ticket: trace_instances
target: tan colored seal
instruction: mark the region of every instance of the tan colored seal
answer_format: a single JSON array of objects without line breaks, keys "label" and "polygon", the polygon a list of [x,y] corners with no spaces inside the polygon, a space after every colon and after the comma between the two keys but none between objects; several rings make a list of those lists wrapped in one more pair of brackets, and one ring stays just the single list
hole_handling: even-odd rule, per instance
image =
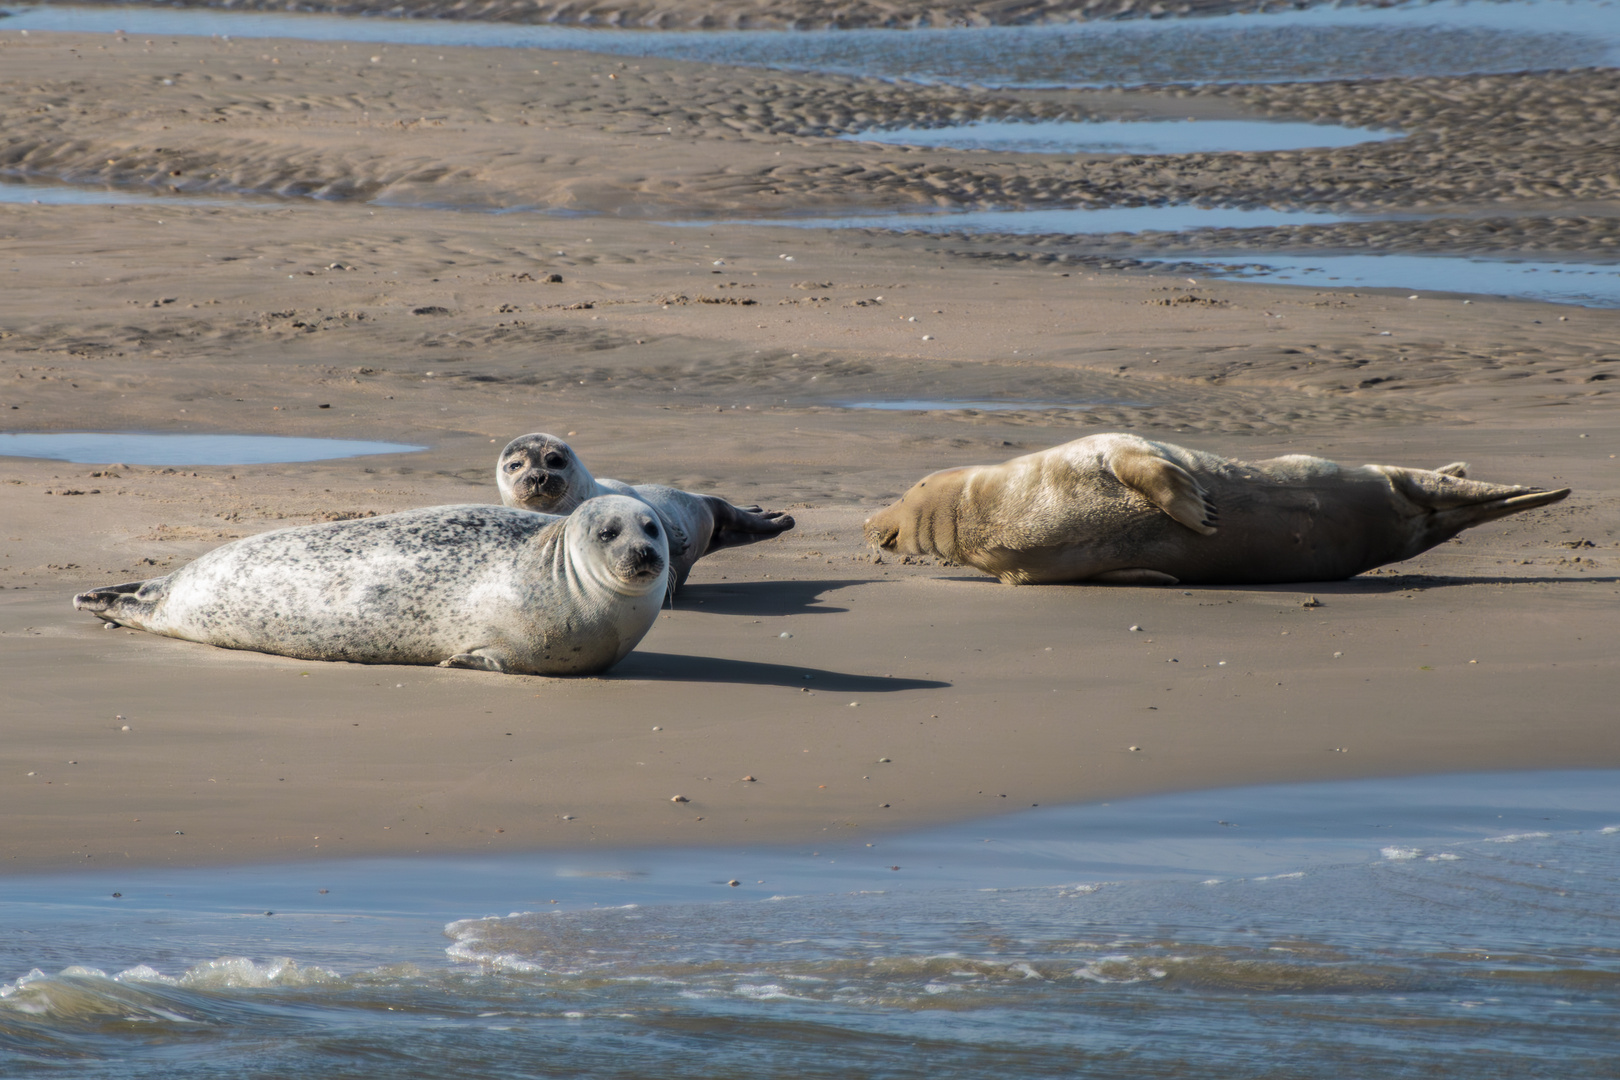
[{"label": "tan colored seal", "polygon": [[632,485],[609,479],[597,480],[566,442],[550,434],[535,433],[514,438],[503,450],[497,464],[497,482],[504,505],[550,514],[569,514],[586,499],[609,493],[637,498],[657,511],[669,534],[672,586],[683,585],[694,564],[702,557],[727,547],[746,545],[776,536],[795,527],[794,518],[781,511],[762,512],[759,507],[738,507],[717,496],[688,492],[661,485]]},{"label": "tan colored seal", "polygon": [[1343,579],[1384,564],[1410,558],[1477,524],[1565,499],[1569,492],[1468,481],[1463,462],[1432,470],[1376,465],[1350,467],[1300,454],[1247,463],[1128,434],[1097,434],[996,465],[957,468],[931,474],[865,524],[868,542],[897,553],[933,555],[982,570],[1010,585],[1085,581],[1136,584],[1289,582]]},{"label": "tan colored seal", "polygon": [[223,545],[165,577],[92,590],[74,597],[74,605],[111,623],[228,648],[253,650],[307,659],[392,664],[433,664],[513,673],[588,674],[606,669],[628,654],[655,622],[667,587],[667,549],[660,521],[646,504],[619,495],[591,499],[569,518],[485,505],[435,507],[370,518],[276,530]]}]

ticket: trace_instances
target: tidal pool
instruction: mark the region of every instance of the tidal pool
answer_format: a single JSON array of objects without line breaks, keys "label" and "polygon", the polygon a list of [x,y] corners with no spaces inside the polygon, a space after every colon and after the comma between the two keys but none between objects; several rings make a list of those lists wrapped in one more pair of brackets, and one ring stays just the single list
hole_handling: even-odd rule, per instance
[{"label": "tidal pool", "polygon": [[[1068,409],[1083,409],[1104,403],[1099,402],[1067,402],[1022,400],[1018,401],[996,400],[971,401],[967,400],[958,401],[938,399],[901,399],[893,400],[860,401],[839,403],[846,408],[868,410],[917,412],[961,410],[968,409],[982,411],[1026,411]],[[1112,405],[1135,403],[1107,402]]]},{"label": "tidal pool", "polygon": [[1276,283],[1314,286],[1394,288],[1509,297],[1603,308],[1620,307],[1620,264],[1484,259],[1437,255],[1282,255],[1246,253],[1227,262],[1219,257],[1191,254],[1172,258],[1140,257],[1147,262],[1208,262],[1208,272],[1216,275]]},{"label": "tidal pool", "polygon": [[55,205],[168,205],[234,207],[253,205],[254,200],[219,196],[208,197],[170,193],[154,186],[131,189],[122,189],[91,185],[39,182],[25,178],[0,176],[0,203]]},{"label": "tidal pool", "polygon": [[977,122],[951,127],[877,129],[844,136],[847,140],[919,147],[1028,153],[1153,154],[1278,151],[1311,148],[1336,148],[1400,138],[1399,132],[1300,122],[1232,120],[1143,120],[1139,121],[1099,121]]},{"label": "tidal pool", "polygon": [[906,231],[1008,234],[1106,234],[1110,233],[1175,232],[1205,228],[1253,228],[1336,223],[1372,219],[1330,212],[1259,209],[1215,208],[1181,205],[1123,207],[955,211],[945,210],[883,214],[852,214],[843,216],[760,219],[725,221],[669,221],[664,224],[686,226],[743,225],[841,229],[858,228]]},{"label": "tidal pool", "polygon": [[215,466],[305,462],[370,455],[425,451],[425,446],[384,442],[256,435],[53,432],[49,433],[0,433],[0,456],[39,458],[77,463],[170,466]]}]

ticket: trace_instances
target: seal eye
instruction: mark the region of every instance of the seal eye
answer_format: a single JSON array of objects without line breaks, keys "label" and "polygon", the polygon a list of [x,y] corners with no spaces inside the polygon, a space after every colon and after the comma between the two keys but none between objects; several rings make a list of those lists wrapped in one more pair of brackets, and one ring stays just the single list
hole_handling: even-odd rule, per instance
[{"label": "seal eye", "polygon": [[567,458],[562,454],[555,452],[551,452],[546,455],[544,459],[544,464],[550,468],[563,468],[567,463]]},{"label": "seal eye", "polygon": [[616,526],[609,526],[600,530],[597,537],[604,542],[610,542],[617,538],[620,534],[620,529]]},{"label": "seal eye", "polygon": [[644,532],[649,537],[658,537],[658,530],[656,525],[651,522],[647,522],[644,526]]},{"label": "seal eye", "polygon": [[523,462],[519,460],[514,460],[507,463],[505,467],[507,471],[512,472],[520,471],[523,467]]}]

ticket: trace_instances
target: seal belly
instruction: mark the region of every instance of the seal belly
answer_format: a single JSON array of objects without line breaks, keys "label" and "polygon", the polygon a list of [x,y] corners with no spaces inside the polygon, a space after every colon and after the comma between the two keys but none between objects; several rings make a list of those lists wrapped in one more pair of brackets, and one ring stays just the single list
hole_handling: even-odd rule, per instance
[{"label": "seal belly", "polygon": [[1314,477],[1277,479],[1263,476],[1211,482],[1212,495],[1220,510],[1220,527],[1211,537],[1168,537],[1153,561],[1137,563],[1171,574],[1184,583],[1234,584],[1341,580],[1404,556],[1401,514],[1388,482],[1377,476],[1352,476],[1341,473],[1326,481]]}]

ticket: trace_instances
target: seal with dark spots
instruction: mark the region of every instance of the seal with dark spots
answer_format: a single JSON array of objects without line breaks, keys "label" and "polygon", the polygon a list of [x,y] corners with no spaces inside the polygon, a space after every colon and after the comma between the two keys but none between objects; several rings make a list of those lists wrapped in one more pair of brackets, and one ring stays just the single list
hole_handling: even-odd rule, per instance
[{"label": "seal with dark spots", "polygon": [[112,623],[228,648],[256,650],[304,659],[474,668],[498,672],[556,675],[599,673],[624,658],[652,626],[668,588],[667,544],[659,517],[639,500],[611,495],[588,500],[569,518],[485,505],[431,507],[377,517],[283,529],[231,542],[164,577],[87,591],[73,598],[75,606]]},{"label": "seal with dark spots", "polygon": [[977,568],[1010,585],[1084,581],[1133,584],[1266,583],[1337,580],[1416,555],[1475,525],[1563,500],[1570,492],[1474,482],[1461,462],[1431,470],[1379,465],[1347,467],[1322,458],[1294,455],[1249,463],[1117,432],[1095,435],[995,465],[949,469],[923,478],[897,502],[869,518],[864,529],[870,544],[902,554],[928,554]]},{"label": "seal with dark spots", "polygon": [[503,504],[544,513],[568,514],[587,499],[613,492],[639,499],[657,511],[669,534],[673,586],[682,586],[699,558],[724,548],[754,543],[793,529],[795,521],[783,511],[761,511],[759,507],[738,507],[716,496],[688,492],[661,485],[631,485],[610,479],[596,480],[567,443],[551,434],[535,433],[513,439],[501,453],[496,470]]}]

